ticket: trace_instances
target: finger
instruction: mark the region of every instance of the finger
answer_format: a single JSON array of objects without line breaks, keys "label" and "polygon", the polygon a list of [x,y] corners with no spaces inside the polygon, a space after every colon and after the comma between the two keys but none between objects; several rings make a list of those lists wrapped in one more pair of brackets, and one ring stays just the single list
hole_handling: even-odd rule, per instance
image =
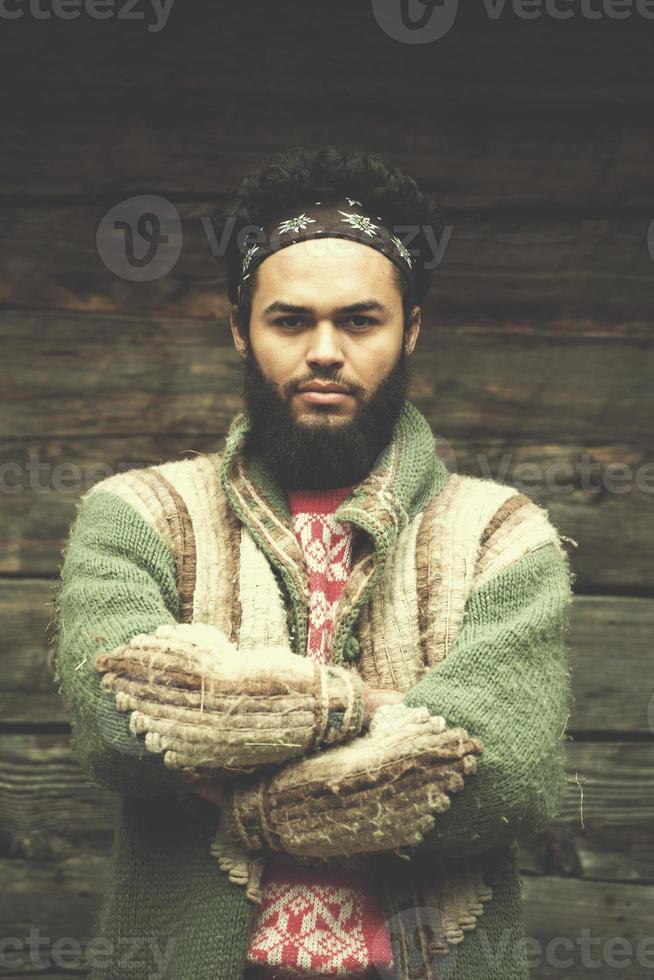
[{"label": "finger", "polygon": [[427,802],[428,788],[434,785],[439,792],[444,792],[449,779],[454,787],[455,781],[451,773],[460,771],[460,762],[455,762],[447,772],[441,772],[436,775],[419,771],[408,771],[393,780],[380,783],[352,792],[346,787],[340,787],[338,793],[328,786],[317,786],[308,791],[303,786],[301,794],[297,794],[288,789],[278,795],[274,789],[275,779],[274,775],[269,781],[267,796],[271,811],[283,812],[285,821],[290,825],[297,821],[307,820],[307,800],[311,801],[310,808],[313,815],[311,819],[320,820],[320,814],[329,811],[346,810],[356,806],[367,806],[378,805],[387,806],[390,812],[396,810],[401,800],[416,798]]},{"label": "finger", "polygon": [[156,629],[153,635],[177,642],[181,640],[203,647],[209,650],[222,652],[237,653],[238,649],[235,644],[231,642],[226,634],[216,626],[204,623],[176,623],[172,624],[163,624]]},{"label": "finger", "polygon": [[208,667],[220,663],[221,657],[220,651],[192,641],[181,635],[166,636],[146,634],[138,634],[129,641],[129,647],[144,654],[148,653],[168,655],[174,653],[186,658],[189,663],[200,663]]},{"label": "finger", "polygon": [[[444,761],[454,761],[460,755],[447,740],[443,741],[441,734],[435,734],[429,730],[429,726],[419,726],[418,733],[409,738],[404,738],[396,734],[393,738],[379,739],[369,734],[356,739],[346,746],[323,752],[290,766],[274,776],[271,782],[270,792],[288,797],[319,793],[321,785],[340,786],[339,792],[351,792],[365,789],[374,783],[391,781],[410,771],[427,772],[434,764]],[[459,744],[455,738],[455,746]]]},{"label": "finger", "polygon": [[324,854],[343,854],[346,845],[348,854],[387,849],[421,843],[426,833],[435,827],[435,816],[419,812],[416,803],[398,809],[395,813],[355,814],[351,812],[333,816],[330,820],[322,822],[319,829],[308,829],[305,823],[291,830],[286,824],[280,829],[284,847],[292,853],[310,856],[312,852]]},{"label": "finger", "polygon": [[[235,693],[216,694],[206,690],[194,690],[167,685],[156,689],[156,702],[173,704],[191,708],[202,707],[227,714],[264,714],[287,715],[298,710],[315,710],[315,697],[310,694],[274,695],[273,696],[254,694],[242,689]],[[101,684],[102,688],[113,693],[123,691],[143,700],[152,694],[150,687],[126,675],[104,674]]]},{"label": "finger", "polygon": [[[164,752],[164,762],[169,768],[181,769],[192,766],[202,771],[207,775],[228,773],[238,775],[249,775],[262,766],[282,764],[289,758],[289,748],[284,746],[253,746],[245,750],[241,748],[231,752],[227,746],[222,751],[210,750],[203,746],[191,748],[183,743],[179,743],[180,751],[173,748],[160,749],[157,741],[148,744],[149,739],[155,739],[155,733],[147,733],[146,738],[147,747],[152,751]],[[298,755],[304,750],[299,748]]]},{"label": "finger", "polygon": [[166,650],[136,650],[129,646],[120,646],[111,651],[99,654],[94,661],[95,668],[99,671],[111,670],[117,673],[142,676],[145,671],[150,671],[168,669],[177,669],[185,673],[195,673],[205,669],[202,663],[172,649]]}]

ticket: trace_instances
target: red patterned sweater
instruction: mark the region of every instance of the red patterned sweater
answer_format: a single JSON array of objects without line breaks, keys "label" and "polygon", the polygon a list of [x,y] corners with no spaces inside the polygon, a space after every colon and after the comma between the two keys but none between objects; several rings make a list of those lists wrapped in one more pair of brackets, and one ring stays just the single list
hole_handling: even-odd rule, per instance
[{"label": "red patterned sweater", "polygon": [[[263,898],[250,940],[247,962],[263,966],[272,978],[275,971],[303,978],[311,976],[338,977],[363,975],[374,965],[391,964],[392,955],[381,907],[366,866],[366,859],[360,855],[356,869],[345,866],[313,867],[296,862],[291,856],[276,854],[269,860],[263,875]],[[307,656],[324,663],[330,660],[333,616],[351,567],[352,528],[349,524],[336,522],[332,515],[353,488],[346,487],[327,490],[287,492],[294,531],[303,549],[308,569],[311,600],[310,605]]]}]

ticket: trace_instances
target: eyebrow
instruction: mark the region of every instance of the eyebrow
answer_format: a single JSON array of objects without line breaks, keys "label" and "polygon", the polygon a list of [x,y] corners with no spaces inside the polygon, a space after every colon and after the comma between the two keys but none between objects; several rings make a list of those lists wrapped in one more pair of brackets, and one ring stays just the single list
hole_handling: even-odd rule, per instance
[{"label": "eyebrow", "polygon": [[[336,314],[351,314],[360,313],[366,311],[374,311],[386,316],[390,316],[391,312],[388,306],[373,298],[354,303],[335,309]],[[315,311],[310,307],[286,303],[279,301],[274,301],[265,308],[262,312],[262,316],[269,316],[275,313],[305,314],[310,315]]]}]

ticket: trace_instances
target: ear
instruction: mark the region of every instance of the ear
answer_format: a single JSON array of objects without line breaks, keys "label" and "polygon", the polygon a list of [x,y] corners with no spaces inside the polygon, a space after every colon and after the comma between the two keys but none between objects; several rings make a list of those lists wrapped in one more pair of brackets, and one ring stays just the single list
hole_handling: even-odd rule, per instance
[{"label": "ear", "polygon": [[245,359],[247,351],[247,344],[239,330],[237,320],[237,306],[232,306],[230,313],[229,321],[235,347],[239,355],[243,359]]},{"label": "ear", "polygon": [[420,329],[421,323],[421,306],[414,306],[409,315],[409,325],[405,331],[404,340],[405,351],[408,355],[412,354],[416,344]]}]

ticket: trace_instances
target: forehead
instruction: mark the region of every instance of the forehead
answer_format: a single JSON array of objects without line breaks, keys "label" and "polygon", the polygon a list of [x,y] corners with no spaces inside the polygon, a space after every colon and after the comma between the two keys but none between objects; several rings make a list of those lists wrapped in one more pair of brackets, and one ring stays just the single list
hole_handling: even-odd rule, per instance
[{"label": "forehead", "polygon": [[294,302],[309,301],[312,296],[324,295],[327,290],[334,303],[357,301],[363,290],[367,296],[373,292],[389,304],[400,295],[393,263],[379,251],[357,241],[327,237],[298,242],[277,251],[264,260],[258,268],[256,298],[263,303],[270,293],[284,287],[285,296],[292,290]]}]

